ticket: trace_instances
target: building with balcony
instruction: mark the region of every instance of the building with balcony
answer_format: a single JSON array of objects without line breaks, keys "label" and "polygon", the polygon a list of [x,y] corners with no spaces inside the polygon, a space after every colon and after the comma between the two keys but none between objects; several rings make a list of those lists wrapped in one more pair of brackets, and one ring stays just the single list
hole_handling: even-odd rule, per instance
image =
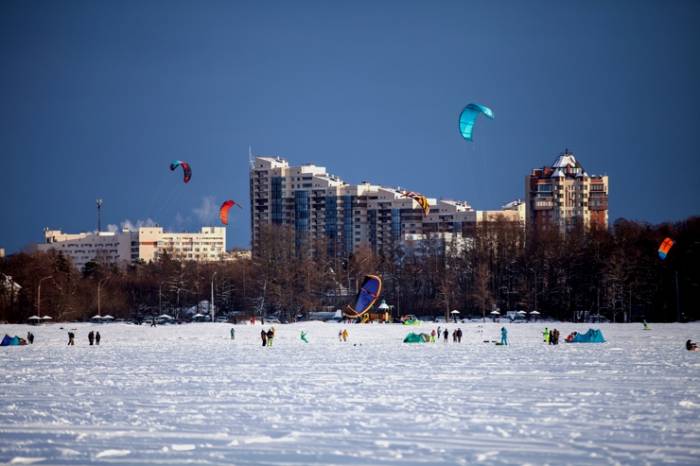
[{"label": "building with balcony", "polygon": [[[254,255],[260,246],[261,232],[265,225],[287,226],[294,231],[295,244],[299,245],[305,241],[311,244],[319,240],[325,241],[330,255],[347,255],[362,247],[368,247],[377,254],[388,255],[403,242],[409,241],[413,244],[423,240],[441,240],[445,243],[455,244],[454,237],[469,237],[479,219],[488,221],[497,215],[477,213],[467,202],[428,198],[430,209],[427,216],[416,200],[406,196],[404,189],[375,185],[368,182],[352,185],[327,172],[325,168],[311,164],[292,166],[284,159],[277,157],[257,157],[251,162],[250,182],[252,245]],[[502,210],[499,218],[518,219],[519,203]]]},{"label": "building with balcony", "polygon": [[527,224],[535,228],[556,227],[563,233],[576,228],[587,230],[598,228],[606,229],[608,225],[608,177],[604,175],[589,175],[572,153],[566,149],[555,161],[552,166],[535,169],[525,178],[526,203],[525,201]]},{"label": "building with balcony", "polygon": [[45,242],[37,245],[39,251],[57,250],[71,259],[80,270],[89,262],[123,265],[139,261],[151,262],[166,253],[176,259],[188,261],[214,261],[222,259],[225,254],[226,229],[222,227],[203,227],[200,232],[192,233],[185,232],[179,233],[164,232],[163,227],[141,227],[135,230],[124,229],[120,231],[75,233],[65,233],[60,230],[44,229]]}]

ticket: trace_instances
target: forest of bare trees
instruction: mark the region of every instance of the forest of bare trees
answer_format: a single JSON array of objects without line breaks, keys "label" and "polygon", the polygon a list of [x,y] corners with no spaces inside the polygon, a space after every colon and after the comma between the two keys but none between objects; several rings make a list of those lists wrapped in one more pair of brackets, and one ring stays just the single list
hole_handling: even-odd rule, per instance
[{"label": "forest of bare trees", "polygon": [[[470,240],[446,244],[440,241],[422,241],[410,247],[396,248],[390,256],[378,256],[363,248],[346,258],[329,255],[330,246],[322,241],[311,244],[298,241],[292,229],[270,226],[263,231],[257,255],[250,259],[212,263],[183,262],[167,256],[154,263],[139,263],[121,267],[92,263],[79,272],[66,257],[56,253],[19,253],[0,260],[0,321],[21,322],[35,314],[48,315],[58,321],[87,319],[98,312],[98,293],[101,313],[124,318],[145,318],[165,311],[173,315],[210,297],[212,282],[218,315],[236,311],[241,315],[275,316],[286,322],[307,316],[310,311],[335,309],[349,303],[359,281],[366,273],[380,274],[384,283],[383,297],[393,308],[393,315],[448,316],[449,310],[459,309],[462,317],[487,315],[492,309],[534,311],[562,320],[578,320],[587,314],[600,314],[613,321],[646,320],[663,321],[700,319],[700,218],[692,217],[681,223],[654,225],[619,219],[609,230],[561,235],[555,231],[525,231],[513,224],[493,222],[477,229]],[[659,244],[667,235],[677,242],[664,262],[656,255]]]}]

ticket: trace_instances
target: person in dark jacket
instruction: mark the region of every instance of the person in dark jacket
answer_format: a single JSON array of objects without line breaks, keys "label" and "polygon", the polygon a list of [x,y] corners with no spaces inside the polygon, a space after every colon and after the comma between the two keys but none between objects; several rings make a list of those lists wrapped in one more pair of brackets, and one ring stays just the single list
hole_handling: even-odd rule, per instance
[{"label": "person in dark jacket", "polygon": [[92,346],[94,342],[94,332],[92,331],[90,331],[88,335],[89,345],[91,345]]},{"label": "person in dark jacket", "polygon": [[266,346],[267,344],[267,332],[263,329],[262,331],[261,329],[261,334],[262,346]]},{"label": "person in dark jacket", "polygon": [[33,344],[34,338],[34,337],[33,333],[29,332],[28,331],[27,338],[27,342],[28,340],[29,344]]},{"label": "person in dark jacket", "polygon": [[273,341],[275,332],[274,329],[274,327],[271,327],[267,332],[267,346],[272,346]]},{"label": "person in dark jacket", "polygon": [[69,331],[68,334],[68,339],[69,337],[68,344],[69,345],[75,345],[74,341],[75,335],[74,333]]},{"label": "person in dark jacket", "polygon": [[446,343],[448,342],[449,334],[448,330],[449,329],[445,328],[443,334],[444,342]]},{"label": "person in dark jacket", "polygon": [[461,339],[463,335],[461,328],[458,328],[456,332],[457,332],[457,342],[460,343],[461,343]]},{"label": "person in dark jacket", "polygon": [[97,331],[95,335],[95,341],[96,345],[99,345],[100,343],[101,337],[99,331]]}]

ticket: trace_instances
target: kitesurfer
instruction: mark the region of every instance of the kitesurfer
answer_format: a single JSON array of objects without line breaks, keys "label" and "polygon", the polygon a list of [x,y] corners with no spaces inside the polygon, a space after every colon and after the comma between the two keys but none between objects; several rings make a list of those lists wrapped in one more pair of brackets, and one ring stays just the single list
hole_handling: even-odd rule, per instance
[{"label": "kitesurfer", "polygon": [[507,331],[505,327],[502,327],[501,330],[501,339],[500,344],[503,345],[508,345],[508,342]]}]

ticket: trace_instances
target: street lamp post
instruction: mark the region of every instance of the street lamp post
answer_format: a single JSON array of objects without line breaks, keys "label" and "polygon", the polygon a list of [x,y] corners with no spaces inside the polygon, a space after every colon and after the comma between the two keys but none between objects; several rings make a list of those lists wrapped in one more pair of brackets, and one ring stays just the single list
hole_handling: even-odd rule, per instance
[{"label": "street lamp post", "polygon": [[97,292],[97,300],[98,316],[102,317],[101,316],[101,288],[102,284],[109,280],[109,277],[98,281]]},{"label": "street lamp post", "polygon": [[212,322],[215,322],[215,317],[214,296],[214,279],[218,272],[216,271],[215,271],[212,276],[211,281],[211,288],[210,307],[210,311]]},{"label": "street lamp post", "polygon": [[40,279],[38,284],[37,295],[37,315],[42,318],[40,309],[41,293],[41,283],[45,280],[53,278],[52,276],[47,276]]}]

